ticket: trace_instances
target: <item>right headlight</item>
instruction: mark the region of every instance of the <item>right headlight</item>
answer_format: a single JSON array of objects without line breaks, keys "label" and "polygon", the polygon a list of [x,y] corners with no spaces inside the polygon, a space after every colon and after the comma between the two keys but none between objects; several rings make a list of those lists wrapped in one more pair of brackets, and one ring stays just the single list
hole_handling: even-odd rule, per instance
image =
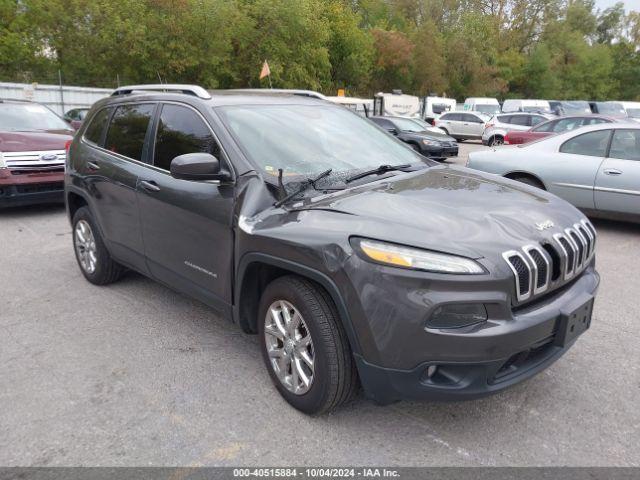
[{"label": "right headlight", "polygon": [[486,271],[479,263],[471,259],[454,255],[398,245],[367,239],[353,239],[354,244],[366,258],[375,262],[395,267],[422,270],[439,273],[470,274],[482,274]]}]

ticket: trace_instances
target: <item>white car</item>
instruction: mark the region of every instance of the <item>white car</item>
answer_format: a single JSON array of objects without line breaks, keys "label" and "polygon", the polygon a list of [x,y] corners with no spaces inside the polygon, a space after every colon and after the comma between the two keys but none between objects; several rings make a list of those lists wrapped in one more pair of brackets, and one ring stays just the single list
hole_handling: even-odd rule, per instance
[{"label": "white car", "polygon": [[482,136],[482,141],[483,145],[496,146],[502,145],[507,134],[513,131],[525,131],[536,125],[552,118],[554,116],[534,113],[510,113],[506,114],[501,114],[493,116],[486,124]]},{"label": "white car", "polygon": [[490,117],[479,112],[469,111],[459,111],[455,112],[448,112],[443,114],[436,120],[433,125],[443,130],[447,134],[459,141],[470,139],[481,139],[486,123]]},{"label": "white car", "polygon": [[470,153],[466,166],[512,179],[546,190],[559,196],[591,215],[640,222],[640,124],[630,123],[607,123],[587,126],[529,143]]}]

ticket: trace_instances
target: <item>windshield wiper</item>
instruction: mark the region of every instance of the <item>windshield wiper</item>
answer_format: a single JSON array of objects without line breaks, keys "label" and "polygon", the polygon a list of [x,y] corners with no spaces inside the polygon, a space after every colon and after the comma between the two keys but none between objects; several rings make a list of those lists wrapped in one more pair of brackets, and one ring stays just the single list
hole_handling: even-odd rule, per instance
[{"label": "windshield wiper", "polygon": [[315,189],[315,183],[331,174],[332,168],[322,172],[317,176],[313,178],[309,178],[302,182],[299,187],[290,194],[286,196],[273,204],[275,207],[279,207],[296,196],[302,193],[310,187],[313,186]]},{"label": "windshield wiper", "polygon": [[411,167],[411,164],[404,164],[400,165],[381,165],[374,169],[368,170],[349,177],[345,181],[345,183],[349,183],[367,176],[377,174],[379,175],[385,173],[393,171],[402,170]]}]

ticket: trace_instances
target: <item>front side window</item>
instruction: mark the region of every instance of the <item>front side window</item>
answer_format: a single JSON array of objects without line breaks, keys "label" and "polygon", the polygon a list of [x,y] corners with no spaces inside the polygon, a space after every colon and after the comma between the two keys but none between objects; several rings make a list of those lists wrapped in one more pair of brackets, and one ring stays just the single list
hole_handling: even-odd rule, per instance
[{"label": "front side window", "polygon": [[628,160],[640,160],[640,130],[615,130],[612,141],[609,156],[610,158],[614,158]]},{"label": "front side window", "polygon": [[393,137],[383,132],[370,122],[339,106],[321,105],[235,105],[216,108],[223,121],[247,156],[258,169],[274,177],[278,175],[278,169],[282,169],[285,178],[298,175],[309,177],[331,168],[334,179],[343,173],[347,176],[355,170],[374,168],[380,165],[392,165],[424,163],[424,159]]},{"label": "front side window", "polygon": [[399,131],[414,132],[420,132],[424,130],[423,128],[411,119],[395,118],[391,121]]},{"label": "front side window", "polygon": [[135,160],[141,160],[143,151],[145,137],[147,132],[155,105],[151,104],[140,104],[136,105],[124,105],[118,106],[112,117],[108,130],[104,147],[111,151]]},{"label": "front side window", "polygon": [[440,118],[441,120],[452,121],[460,121],[462,116],[461,114],[456,113],[452,113],[450,114],[446,114],[441,116]]},{"label": "front side window", "polygon": [[191,108],[166,103],[162,108],[156,136],[154,159],[154,165],[165,170],[169,171],[171,162],[177,156],[189,153],[208,153],[220,159],[220,148],[209,128],[202,118]]},{"label": "front side window", "polygon": [[111,110],[110,108],[103,108],[94,115],[84,134],[84,139],[101,147],[104,136],[104,131],[105,131]]},{"label": "front side window", "polygon": [[69,125],[48,108],[42,105],[35,103],[23,102],[25,103],[0,102],[0,130],[7,131],[17,131],[26,132],[56,130],[70,130]]},{"label": "front side window", "polygon": [[600,130],[579,135],[568,140],[560,146],[560,152],[565,153],[591,156],[604,157],[606,154],[607,147],[611,132],[611,130]]}]

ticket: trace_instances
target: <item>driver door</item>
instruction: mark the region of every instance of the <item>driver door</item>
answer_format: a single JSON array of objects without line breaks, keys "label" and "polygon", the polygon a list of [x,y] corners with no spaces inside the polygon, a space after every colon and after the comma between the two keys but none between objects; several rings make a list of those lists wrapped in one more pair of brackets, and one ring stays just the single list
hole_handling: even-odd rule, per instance
[{"label": "driver door", "polygon": [[214,181],[192,181],[176,179],[169,174],[170,163],[176,156],[188,153],[205,152],[215,156],[222,162],[226,161],[213,131],[202,115],[190,106],[171,103],[161,104],[156,123],[151,159],[152,166],[139,176],[137,188],[146,260],[151,275],[160,281],[197,298],[214,307],[231,303],[231,280],[233,252],[232,214],[234,198],[234,186]]}]

